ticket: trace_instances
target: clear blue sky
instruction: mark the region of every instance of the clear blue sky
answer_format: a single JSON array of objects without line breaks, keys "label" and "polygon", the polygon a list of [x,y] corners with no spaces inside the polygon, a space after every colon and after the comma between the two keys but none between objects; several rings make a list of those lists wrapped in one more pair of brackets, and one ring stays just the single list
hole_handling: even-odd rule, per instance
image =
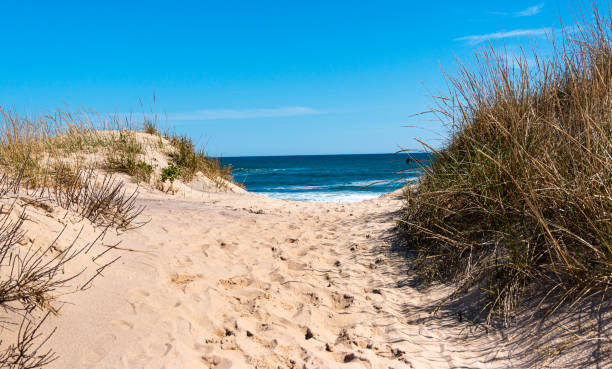
[{"label": "clear blue sky", "polygon": [[399,147],[420,148],[413,138],[419,137],[438,147],[445,133],[440,124],[419,122],[425,129],[401,127],[414,121],[409,115],[427,110],[430,101],[426,94],[444,86],[439,67],[452,70],[455,56],[465,59],[487,39],[502,41],[511,47],[520,41],[542,37],[542,30],[559,25],[559,15],[570,25],[569,1],[358,1],[114,1],[52,1],[2,0],[0,4],[0,39],[2,54],[0,61],[0,105],[22,111],[38,111],[64,105],[90,107],[101,112],[139,111],[138,97],[150,104],[154,92],[157,96],[156,109],[168,114],[168,124],[205,145],[209,153],[223,156],[392,152]]}]

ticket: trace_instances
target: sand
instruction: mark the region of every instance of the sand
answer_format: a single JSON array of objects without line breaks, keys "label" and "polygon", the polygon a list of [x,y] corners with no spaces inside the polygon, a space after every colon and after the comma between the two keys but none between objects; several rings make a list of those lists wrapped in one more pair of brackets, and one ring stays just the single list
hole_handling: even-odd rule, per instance
[{"label": "sand", "polygon": [[[140,228],[124,232],[110,232],[95,247],[98,253],[121,242],[113,251],[94,261],[90,254],[67,266],[65,273],[73,273],[86,266],[89,272],[66,289],[79,292],[59,295],[51,303],[60,310],[45,324],[45,332],[58,327],[48,343],[60,357],[49,368],[486,368],[530,367],[522,361],[527,355],[509,345],[506,334],[476,326],[448,311],[431,314],[431,306],[450,291],[449,287],[439,286],[424,290],[416,289],[405,257],[394,251],[393,229],[403,203],[397,193],[358,203],[306,203],[277,200],[243,191],[209,192],[185,186],[173,195],[141,187],[138,203],[146,207],[141,219],[149,222]],[[25,227],[32,242],[44,245],[66,224],[63,244],[80,233],[79,242],[91,241],[101,230],[59,209],[51,212],[30,205]],[[99,267],[118,256],[122,257],[109,267],[84,291],[78,289]]]},{"label": "sand", "polygon": [[[421,309],[433,296],[418,292],[405,283],[405,260],[384,250],[389,246],[395,213],[403,204],[395,195],[354,204],[288,202],[247,193],[205,192],[191,189],[172,195],[142,188],[138,203],[147,207],[141,219],[149,221],[144,227],[118,234],[108,234],[97,248],[103,248],[121,241],[117,250],[94,263],[86,258],[79,263],[92,263],[90,270],[117,256],[122,258],[110,267],[86,290],[57,297],[53,304],[62,308],[46,325],[58,328],[49,343],[60,357],[49,367],[56,368],[406,368],[486,367],[499,353],[493,350],[475,353],[460,343],[466,327],[444,318],[429,319],[430,314]],[[40,221],[53,222],[54,217],[34,208],[30,217],[29,234],[41,243],[48,242],[61,225],[44,224],[45,232],[32,233]],[[64,219],[69,228],[63,238],[67,240],[76,235],[84,221]],[[99,230],[89,226],[80,235],[81,240],[92,239]],[[83,265],[74,263],[68,267],[77,270]]]}]

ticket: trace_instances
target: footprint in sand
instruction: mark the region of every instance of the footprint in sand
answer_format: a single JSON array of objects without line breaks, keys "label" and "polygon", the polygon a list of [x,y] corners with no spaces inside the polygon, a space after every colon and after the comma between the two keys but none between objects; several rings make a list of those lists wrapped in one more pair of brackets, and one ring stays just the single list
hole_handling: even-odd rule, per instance
[{"label": "footprint in sand", "polygon": [[151,278],[156,278],[158,275],[158,271],[156,266],[145,262],[137,262],[139,270],[143,271],[141,272],[149,273],[155,275]]},{"label": "footprint in sand", "polygon": [[144,290],[136,289],[132,289],[134,290],[130,290],[130,293],[136,295],[137,295],[145,297],[149,297],[150,295],[150,293]]},{"label": "footprint in sand", "polygon": [[213,356],[202,356],[202,361],[206,366],[207,368],[222,369],[229,369],[233,367],[233,364],[231,360],[215,355]]},{"label": "footprint in sand", "polygon": [[114,334],[109,333],[105,333],[97,337],[94,345],[94,349],[86,353],[84,359],[90,364],[94,364],[99,362],[107,356],[110,352],[117,338]]},{"label": "footprint in sand", "polygon": [[332,295],[332,299],[334,303],[334,308],[337,309],[346,309],[350,307],[353,303],[354,301],[354,297],[350,295],[346,294],[334,293]]},{"label": "footprint in sand", "polygon": [[148,347],[148,351],[154,353],[160,354],[162,358],[163,357],[167,356],[173,348],[173,345],[169,343],[156,342],[152,342]]},{"label": "footprint in sand", "polygon": [[126,329],[133,329],[134,325],[131,323],[124,320],[115,320],[111,321],[111,325],[112,324],[119,327]]},{"label": "footprint in sand", "polygon": [[188,256],[183,256],[175,258],[175,264],[180,267],[184,267],[193,265],[193,260]]},{"label": "footprint in sand", "polygon": [[308,294],[307,292],[308,300],[308,301],[312,306],[317,307],[321,305],[322,301],[320,297],[314,292],[309,292]]},{"label": "footprint in sand", "polygon": [[304,270],[306,268],[306,264],[295,262],[290,260],[286,262],[287,266],[287,267],[289,270],[300,271]]}]

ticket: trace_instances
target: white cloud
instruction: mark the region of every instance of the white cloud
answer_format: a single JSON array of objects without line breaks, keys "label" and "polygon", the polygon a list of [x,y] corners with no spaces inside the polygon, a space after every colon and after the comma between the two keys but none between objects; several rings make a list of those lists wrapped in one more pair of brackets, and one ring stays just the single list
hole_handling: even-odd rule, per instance
[{"label": "white cloud", "polygon": [[286,117],[306,115],[320,114],[321,112],[311,108],[305,107],[295,106],[293,107],[267,108],[251,109],[242,109],[238,110],[232,109],[208,109],[186,112],[168,113],[168,120],[173,121],[186,121],[209,120],[240,119],[265,118]]},{"label": "white cloud", "polygon": [[544,4],[537,4],[539,5],[531,6],[529,7],[520,11],[514,12],[491,12],[491,14],[502,15],[502,16],[523,17],[528,17],[533,16],[539,14],[542,10],[544,6]]},{"label": "white cloud", "polygon": [[472,35],[456,38],[455,41],[464,41],[471,45],[479,44],[486,41],[502,39],[515,37],[536,36],[544,36],[551,33],[552,28],[541,28],[539,29],[520,29],[508,31],[502,31],[493,33],[478,35]]},{"label": "white cloud", "polygon": [[520,17],[526,17],[533,16],[539,14],[544,6],[544,4],[540,4],[538,5],[529,7],[521,11],[514,13],[515,16]]}]

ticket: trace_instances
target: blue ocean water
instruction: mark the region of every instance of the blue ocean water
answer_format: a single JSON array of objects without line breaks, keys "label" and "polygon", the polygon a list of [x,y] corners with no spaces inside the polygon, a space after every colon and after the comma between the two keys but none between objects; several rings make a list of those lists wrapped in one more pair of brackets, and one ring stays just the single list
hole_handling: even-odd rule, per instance
[{"label": "blue ocean water", "polygon": [[262,193],[270,197],[289,200],[327,202],[354,202],[374,198],[401,187],[408,182],[413,181],[422,173],[421,166],[429,164],[432,156],[426,153],[414,153],[410,154],[372,154],[336,155],[278,156],[244,157],[225,157],[220,159],[222,165],[231,165],[234,180],[245,185],[249,192]]}]

